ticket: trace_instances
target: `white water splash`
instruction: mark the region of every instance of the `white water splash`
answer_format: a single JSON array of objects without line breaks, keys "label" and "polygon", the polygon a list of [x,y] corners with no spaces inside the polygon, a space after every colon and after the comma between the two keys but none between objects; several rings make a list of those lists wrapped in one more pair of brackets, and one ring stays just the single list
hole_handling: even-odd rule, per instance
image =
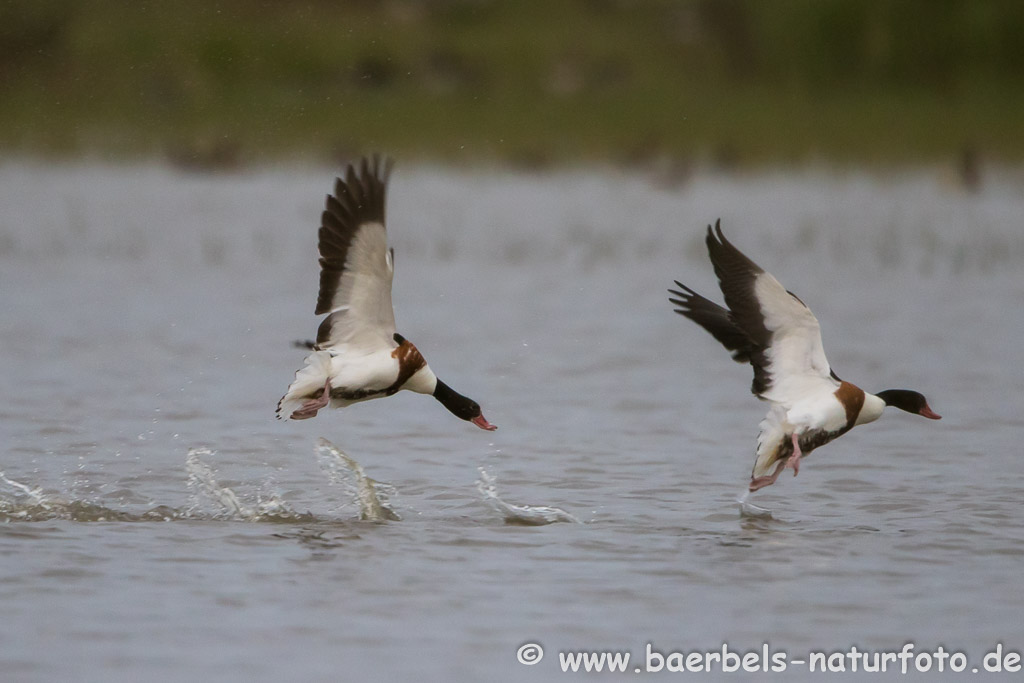
[{"label": "white water splash", "polygon": [[15,490],[17,495],[19,494],[28,496],[31,500],[32,504],[40,507],[46,510],[50,510],[50,505],[47,500],[42,494],[42,490],[38,487],[33,489],[26,485],[8,478],[4,472],[0,470],[0,482]]},{"label": "white water splash", "polygon": [[482,496],[485,503],[503,515],[507,524],[542,525],[560,522],[582,523],[578,518],[560,508],[547,506],[514,505],[506,502],[497,494],[496,479],[488,474],[483,468],[478,468],[481,477],[477,482],[477,488]]},{"label": "white water splash", "polygon": [[211,456],[214,452],[207,448],[190,448],[186,460],[186,471],[188,475],[188,486],[193,496],[193,503],[188,512],[190,516],[202,507],[203,499],[212,503],[219,509],[219,515],[233,519],[247,521],[259,521],[271,518],[287,519],[301,517],[286,503],[275,496],[265,500],[258,498],[255,505],[245,505],[232,489],[219,484],[211,467],[201,460],[201,456]]},{"label": "white water splash", "polygon": [[[74,497],[66,500],[54,495],[44,495],[40,487],[35,488],[10,478],[0,470],[0,522],[15,521],[34,522],[58,519],[80,522],[103,522],[108,521],[145,522],[211,518],[247,521],[291,521],[312,519],[312,515],[296,513],[290,506],[275,495],[266,496],[258,495],[254,504],[247,504],[232,490],[218,483],[211,468],[200,457],[212,455],[213,451],[206,448],[189,449],[186,465],[189,488],[192,494],[192,505],[183,511],[163,504],[141,511],[124,508],[112,508],[99,501],[90,501]],[[209,502],[216,508],[212,515],[203,512],[203,507],[210,508]]]},{"label": "white water splash", "polygon": [[171,519],[176,515],[176,511],[162,506],[140,513],[133,513],[123,510],[109,508],[100,503],[77,499],[66,500],[53,495],[43,495],[41,487],[34,488],[8,477],[0,470],[0,485],[15,492],[12,498],[0,495],[0,521],[6,522],[11,521],[35,522],[59,519],[82,522],[127,521],[154,521]]},{"label": "white water splash", "polygon": [[330,483],[339,487],[346,491],[359,508],[359,515],[362,520],[378,522],[389,521],[401,521],[400,517],[389,504],[391,498],[395,493],[394,487],[374,480],[366,475],[362,465],[343,452],[328,440],[321,437],[318,441],[316,451],[321,468],[327,475]]},{"label": "white water splash", "polygon": [[740,496],[737,500],[741,516],[747,517],[772,518],[772,511],[768,509],[753,504],[748,501],[751,492],[748,488]]}]

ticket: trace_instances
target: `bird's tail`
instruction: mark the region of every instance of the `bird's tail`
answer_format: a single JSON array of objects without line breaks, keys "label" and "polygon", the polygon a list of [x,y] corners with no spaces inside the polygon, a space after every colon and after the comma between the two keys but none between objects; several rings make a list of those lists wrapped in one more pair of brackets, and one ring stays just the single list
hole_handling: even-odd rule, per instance
[{"label": "bird's tail", "polygon": [[306,400],[312,398],[317,391],[323,388],[331,369],[331,354],[327,351],[315,351],[306,357],[304,366],[295,373],[295,377],[284,396],[279,401],[276,413],[278,419],[289,420],[294,412],[299,409]]}]

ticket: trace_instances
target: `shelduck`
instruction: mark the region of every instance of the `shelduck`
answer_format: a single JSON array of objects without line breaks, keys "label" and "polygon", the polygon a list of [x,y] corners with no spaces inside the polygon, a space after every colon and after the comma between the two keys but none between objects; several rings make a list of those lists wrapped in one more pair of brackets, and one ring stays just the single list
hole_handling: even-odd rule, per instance
[{"label": "shelduck", "polygon": [[713,229],[709,224],[705,243],[728,308],[722,308],[676,280],[679,290],[669,289],[676,312],[699,324],[726,348],[736,362],[752,364],[754,375],[751,391],[771,407],[761,422],[749,492],[773,484],[784,469],[792,468],[796,477],[802,457],[859,425],[877,420],[887,405],[934,420],[940,419],[920,392],[893,388],[873,394],[839,378],[832,370],[824,352],[819,323],[808,307],[794,294],[786,290],[779,281],[738,250],[723,235],[719,220]]},{"label": "shelduck", "polygon": [[392,283],[394,271],[394,250],[388,248],[385,220],[386,185],[393,164],[376,156],[348,166],[343,178],[336,178],[333,195],[328,195],[319,230],[320,282],[315,314],[328,314],[319,327],[313,348],[277,406],[278,419],[309,420],[325,407],[342,408],[357,402],[390,396],[404,389],[433,396],[454,415],[488,431],[497,429],[484,418],[479,404],[439,380],[415,345],[397,333],[392,302]]}]

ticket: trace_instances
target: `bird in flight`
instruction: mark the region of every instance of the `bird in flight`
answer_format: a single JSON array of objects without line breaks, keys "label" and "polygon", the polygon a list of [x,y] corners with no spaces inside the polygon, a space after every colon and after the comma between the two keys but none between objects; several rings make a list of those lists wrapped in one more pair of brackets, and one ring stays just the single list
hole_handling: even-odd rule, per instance
[{"label": "bird in flight", "polygon": [[887,405],[931,419],[940,419],[920,392],[903,389],[891,389],[872,394],[851,383],[840,379],[832,370],[824,352],[819,323],[808,307],[794,294],[786,290],[780,282],[737,249],[725,237],[718,221],[713,229],[709,224],[706,239],[709,256],[724,296],[726,307],[719,306],[676,280],[677,289],[669,289],[676,311],[704,328],[731,353],[733,360],[753,366],[752,392],[770,405],[766,417],[761,421],[756,456],[748,491],[755,491],[774,483],[785,468],[792,468],[796,477],[802,457],[859,425],[877,420]]},{"label": "bird in flight", "polygon": [[386,187],[393,163],[376,156],[347,167],[343,178],[336,179],[333,194],[327,196],[319,230],[320,280],[315,314],[328,314],[320,325],[310,353],[277,407],[277,418],[299,420],[312,418],[324,407],[342,408],[357,402],[390,396],[402,390],[431,395],[453,414],[485,430],[493,431],[497,427],[487,421],[476,402],[454,390],[437,377],[415,345],[397,332],[392,303],[392,283],[394,271],[394,250],[388,247],[385,219]]}]

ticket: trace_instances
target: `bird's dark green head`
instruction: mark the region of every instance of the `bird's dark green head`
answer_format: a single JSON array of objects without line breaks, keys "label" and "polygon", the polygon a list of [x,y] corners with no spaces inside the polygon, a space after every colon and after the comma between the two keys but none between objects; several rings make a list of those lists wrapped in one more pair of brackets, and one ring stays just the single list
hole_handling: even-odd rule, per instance
[{"label": "bird's dark green head", "polygon": [[497,426],[490,423],[484,417],[478,403],[467,397],[460,394],[438,379],[433,396],[453,414],[461,419],[471,422],[482,429],[489,431],[497,430]]},{"label": "bird's dark green head", "polygon": [[920,393],[915,391],[903,389],[890,389],[878,393],[877,396],[883,399],[886,405],[898,408],[907,412],[918,414],[927,418],[938,420],[942,417],[931,410],[925,397]]}]

